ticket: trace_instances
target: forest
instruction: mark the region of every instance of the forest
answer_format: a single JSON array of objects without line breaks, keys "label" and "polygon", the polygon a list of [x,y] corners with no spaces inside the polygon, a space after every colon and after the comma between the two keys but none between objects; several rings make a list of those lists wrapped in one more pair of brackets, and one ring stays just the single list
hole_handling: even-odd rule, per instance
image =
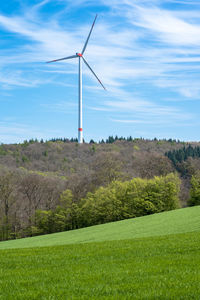
[{"label": "forest", "polygon": [[30,140],[20,144],[0,144],[0,240],[6,240],[73,229],[150,214],[185,206],[200,204],[200,142],[189,143],[173,140],[161,140],[155,139],[151,140],[116,137],[108,137],[108,139],[96,142],[91,139],[90,143],[78,144],[76,139],[54,139],[47,141]]}]

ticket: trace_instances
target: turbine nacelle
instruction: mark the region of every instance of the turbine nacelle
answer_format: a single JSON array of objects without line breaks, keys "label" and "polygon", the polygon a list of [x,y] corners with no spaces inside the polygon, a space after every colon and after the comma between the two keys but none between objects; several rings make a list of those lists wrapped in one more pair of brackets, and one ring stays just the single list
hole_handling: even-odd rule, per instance
[{"label": "turbine nacelle", "polygon": [[80,53],[76,53],[77,56],[81,57],[84,56]]}]

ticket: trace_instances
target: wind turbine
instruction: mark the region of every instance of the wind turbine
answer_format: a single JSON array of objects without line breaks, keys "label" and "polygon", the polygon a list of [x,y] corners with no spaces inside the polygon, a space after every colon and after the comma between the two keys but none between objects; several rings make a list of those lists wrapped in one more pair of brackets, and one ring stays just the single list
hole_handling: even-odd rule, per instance
[{"label": "wind turbine", "polygon": [[74,55],[58,59],[46,62],[49,63],[65,60],[76,58],[80,59],[79,60],[79,69],[78,67],[79,73],[79,83],[78,87],[79,103],[79,108],[78,127],[78,141],[80,144],[83,143],[83,137],[82,118],[82,60],[86,65],[99,82],[104,89],[106,90],[105,86],[102,83],[98,77],[87,62],[83,56],[83,55],[85,51],[92,32],[94,26],[97,18],[97,15],[96,15],[92,25],[90,31],[83,48],[81,53],[77,53]]}]

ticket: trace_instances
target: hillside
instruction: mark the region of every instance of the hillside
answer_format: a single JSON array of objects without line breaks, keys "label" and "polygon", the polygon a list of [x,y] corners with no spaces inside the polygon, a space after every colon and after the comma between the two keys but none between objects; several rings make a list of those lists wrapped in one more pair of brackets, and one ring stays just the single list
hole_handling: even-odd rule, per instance
[{"label": "hillside", "polygon": [[0,243],[1,272],[0,277],[1,283],[0,298],[10,300],[37,299],[102,299],[183,299],[190,300],[199,298],[200,290],[199,286],[200,274],[199,266],[200,254],[199,250],[200,238],[200,225],[199,216],[200,208],[199,206],[129,220],[96,226],[90,228],[55,234]]},{"label": "hillside", "polygon": [[106,241],[131,239],[158,236],[162,236],[181,233],[196,232],[200,232],[200,206],[195,206],[195,207],[180,209],[161,213],[137,218],[115,222],[94,226],[86,228],[59,233],[35,237],[3,242],[0,242],[0,249],[39,247],[86,243],[99,242]]},{"label": "hillside", "polygon": [[[4,165],[8,167],[22,167],[31,170],[35,170],[43,172],[56,172],[61,175],[68,175],[72,173],[77,172],[81,169],[85,168],[90,169],[95,161],[100,158],[102,159],[101,155],[108,154],[123,162],[126,170],[133,173],[130,169],[133,167],[133,161],[138,160],[138,163],[136,164],[134,170],[136,176],[139,171],[138,164],[142,164],[143,158],[147,162],[154,157],[163,156],[167,152],[171,150],[176,150],[188,145],[199,146],[200,143],[194,142],[181,142],[173,140],[158,140],[132,139],[131,141],[123,140],[118,140],[105,143],[87,143],[80,145],[76,142],[72,142],[59,140],[43,142],[33,141],[25,142],[21,144],[1,144],[0,149],[0,165]],[[159,175],[159,166],[157,169],[151,171]],[[145,176],[148,176],[149,170],[143,170]],[[152,164],[151,167],[155,168],[156,166]],[[143,174],[138,174],[139,176]]]},{"label": "hillside", "polygon": [[[148,181],[156,176],[162,178],[172,173],[176,174],[177,190],[173,192],[177,199],[177,206],[160,208],[150,205],[149,210],[139,216],[148,214],[187,206],[190,195],[191,179],[200,169],[200,143],[188,143],[172,140],[150,140],[140,139],[109,137],[106,141],[86,143],[80,145],[74,140],[70,141],[66,139],[54,139],[47,142],[34,140],[26,141],[21,144],[0,145],[0,240],[6,240],[79,228],[102,223],[134,217],[134,210],[124,211],[123,215],[105,220],[101,220],[101,216],[93,222],[87,223],[83,214],[82,205],[91,192],[96,197],[101,188],[112,187],[112,183],[117,181],[125,184],[137,177]],[[36,218],[37,211],[44,211],[43,217],[47,213],[55,215],[61,204],[61,197],[66,190],[68,205],[72,204],[73,222],[64,227],[55,225],[54,230],[44,229],[37,225],[41,220],[42,214]],[[83,217],[82,224],[78,224],[80,210]],[[150,191],[144,200],[152,199],[153,193],[149,199]],[[54,224],[62,224],[58,219]],[[162,200],[166,199],[166,196]]]},{"label": "hillside", "polygon": [[0,173],[5,172],[6,167],[8,170],[21,172],[26,171],[33,172],[44,175],[48,178],[54,178],[62,183],[65,179],[65,187],[71,189],[76,198],[80,199],[86,195],[88,191],[93,191],[98,187],[107,184],[116,179],[127,180],[134,177],[149,178],[156,176],[165,175],[176,170],[182,178],[183,182],[181,196],[183,206],[188,197],[189,179],[195,171],[200,169],[200,158],[192,156],[175,165],[165,154],[170,151],[181,149],[190,145],[193,147],[199,146],[200,143],[194,142],[183,142],[172,140],[155,140],[135,139],[129,138],[125,140],[117,138],[109,137],[106,142],[85,144],[80,145],[75,142],[71,142],[66,139],[47,141],[48,142],[34,140],[26,141],[21,144],[0,144]]}]

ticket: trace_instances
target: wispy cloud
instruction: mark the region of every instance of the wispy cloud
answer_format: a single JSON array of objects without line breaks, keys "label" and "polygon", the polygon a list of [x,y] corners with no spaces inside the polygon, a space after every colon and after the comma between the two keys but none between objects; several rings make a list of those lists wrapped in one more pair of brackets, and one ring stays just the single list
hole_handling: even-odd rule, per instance
[{"label": "wispy cloud", "polygon": [[44,138],[48,139],[52,138],[53,134],[57,135],[59,132],[55,130],[43,130],[43,132],[40,131],[42,130],[38,127],[25,124],[19,122],[15,122],[14,120],[5,119],[4,121],[0,122],[0,142],[7,143],[11,143],[9,142],[15,143],[22,142],[27,139],[35,138],[39,139]]},{"label": "wispy cloud", "polygon": [[64,101],[54,100],[54,103],[52,104],[41,104],[41,108],[42,106],[46,111],[53,112],[65,113],[70,114],[76,110],[77,110],[78,104],[69,100],[70,101]]},{"label": "wispy cloud", "polygon": [[[89,62],[108,89],[108,93],[103,94],[96,81],[85,67],[84,72],[87,76],[84,87],[86,91],[90,90],[91,96],[96,100],[94,104],[87,107],[94,110],[127,114],[127,120],[123,119],[123,122],[131,122],[137,124],[143,119],[132,120],[129,116],[130,113],[154,117],[160,116],[169,122],[177,120],[187,120],[192,119],[192,115],[175,105],[165,104],[169,96],[164,97],[164,92],[176,93],[177,100],[197,100],[200,96],[199,80],[200,62],[200,21],[198,15],[200,9],[195,8],[200,3],[195,1],[127,0],[113,0],[109,1],[101,0],[97,3],[107,8],[96,25],[85,55]],[[50,18],[45,18],[41,10],[50,5],[52,1],[44,0],[35,5],[23,8],[23,13],[16,15],[0,14],[0,27],[7,31],[15,34],[16,38],[20,37],[24,41],[16,49],[4,51],[2,55],[0,77],[0,83],[4,89],[15,86],[32,87],[48,83],[58,85],[65,84],[69,87],[73,86],[72,82],[67,83],[62,79],[77,72],[77,61],[73,60],[56,64],[46,65],[44,61],[69,55],[81,50],[92,21],[93,15],[90,11],[90,17],[80,28],[80,22],[73,24],[69,16],[64,22],[62,15],[65,10],[67,17],[69,11],[78,9],[80,4],[89,7],[95,7],[94,1],[88,0],[79,1],[57,0],[53,1],[63,6],[62,10],[52,13]],[[163,92],[159,102],[153,97],[149,99],[141,87],[146,85]],[[167,9],[163,4],[175,2],[184,5],[191,4],[189,12],[185,9]],[[70,105],[59,100],[52,109],[68,111]],[[8,67],[13,68],[12,72],[6,73]],[[59,76],[60,80],[56,81],[54,76]],[[120,122],[121,118],[115,118]],[[156,118],[154,122],[160,122]]]}]

